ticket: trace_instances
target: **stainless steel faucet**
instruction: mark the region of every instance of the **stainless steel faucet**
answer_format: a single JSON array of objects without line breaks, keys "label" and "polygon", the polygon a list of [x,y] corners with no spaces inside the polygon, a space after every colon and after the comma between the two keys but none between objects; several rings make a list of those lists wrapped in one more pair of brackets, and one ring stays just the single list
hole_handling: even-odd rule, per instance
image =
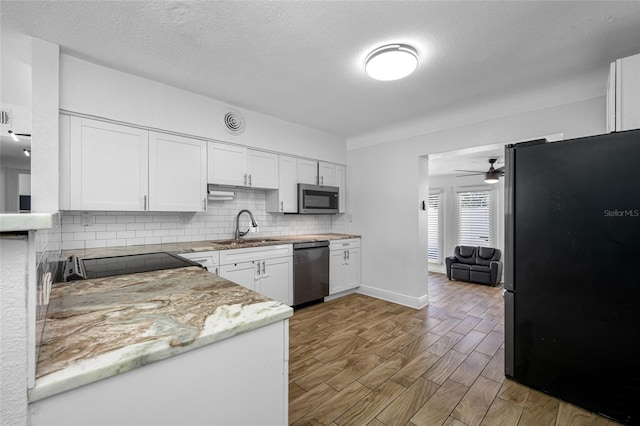
[{"label": "stainless steel faucet", "polygon": [[258,226],[258,225],[255,220],[252,213],[248,210],[247,209],[243,209],[237,214],[236,219],[235,233],[234,237],[236,241],[239,240],[240,236],[243,236],[247,234],[250,230],[249,228],[248,230],[243,232],[239,230],[239,219],[242,213],[248,213],[250,217],[251,221],[251,226],[257,230]]}]

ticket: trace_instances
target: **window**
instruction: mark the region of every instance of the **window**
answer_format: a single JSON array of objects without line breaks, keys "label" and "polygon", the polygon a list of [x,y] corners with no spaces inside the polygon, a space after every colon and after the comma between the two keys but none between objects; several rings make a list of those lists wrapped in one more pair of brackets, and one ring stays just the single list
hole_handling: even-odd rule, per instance
[{"label": "window", "polygon": [[457,245],[461,245],[493,247],[492,194],[491,190],[482,190],[478,191],[457,192]]},{"label": "window", "polygon": [[442,263],[441,252],[441,234],[442,236],[441,227],[441,192],[429,194],[428,199],[428,246],[428,261],[434,263]]}]

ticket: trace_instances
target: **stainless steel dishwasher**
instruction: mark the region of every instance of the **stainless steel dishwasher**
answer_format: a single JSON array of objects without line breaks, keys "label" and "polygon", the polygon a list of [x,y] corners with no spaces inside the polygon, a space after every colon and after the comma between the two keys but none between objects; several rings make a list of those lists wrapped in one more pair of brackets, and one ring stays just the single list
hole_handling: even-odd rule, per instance
[{"label": "stainless steel dishwasher", "polygon": [[324,297],[329,295],[329,261],[330,257],[328,241],[297,243],[293,244],[294,272],[293,304],[296,308],[301,305],[316,301],[323,301]]}]

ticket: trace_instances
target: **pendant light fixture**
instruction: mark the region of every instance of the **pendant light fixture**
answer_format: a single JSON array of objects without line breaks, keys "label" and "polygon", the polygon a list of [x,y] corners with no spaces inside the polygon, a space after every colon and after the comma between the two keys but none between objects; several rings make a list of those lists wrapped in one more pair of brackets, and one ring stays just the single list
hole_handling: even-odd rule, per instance
[{"label": "pendant light fixture", "polygon": [[368,75],[376,80],[387,81],[397,80],[405,77],[414,72],[418,65],[418,55],[416,49],[411,46],[404,44],[388,44],[380,47],[374,50],[366,57],[365,64],[365,70]]}]

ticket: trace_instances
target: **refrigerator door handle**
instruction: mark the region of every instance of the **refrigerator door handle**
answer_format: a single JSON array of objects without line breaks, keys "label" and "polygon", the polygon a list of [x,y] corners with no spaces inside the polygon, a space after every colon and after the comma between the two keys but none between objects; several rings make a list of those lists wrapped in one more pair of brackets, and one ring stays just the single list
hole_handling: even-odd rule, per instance
[{"label": "refrigerator door handle", "polygon": [[505,289],[503,292],[505,311],[504,325],[505,339],[505,376],[512,378],[515,376],[515,356],[514,351],[515,347],[514,322],[514,302],[515,294]]},{"label": "refrigerator door handle", "polygon": [[504,224],[505,240],[505,246],[503,263],[504,267],[504,276],[503,274],[504,288],[508,291],[514,291],[515,265],[515,219],[514,215],[515,203],[515,164],[516,148],[512,145],[508,145],[505,150],[505,195],[504,212],[505,220]]}]

